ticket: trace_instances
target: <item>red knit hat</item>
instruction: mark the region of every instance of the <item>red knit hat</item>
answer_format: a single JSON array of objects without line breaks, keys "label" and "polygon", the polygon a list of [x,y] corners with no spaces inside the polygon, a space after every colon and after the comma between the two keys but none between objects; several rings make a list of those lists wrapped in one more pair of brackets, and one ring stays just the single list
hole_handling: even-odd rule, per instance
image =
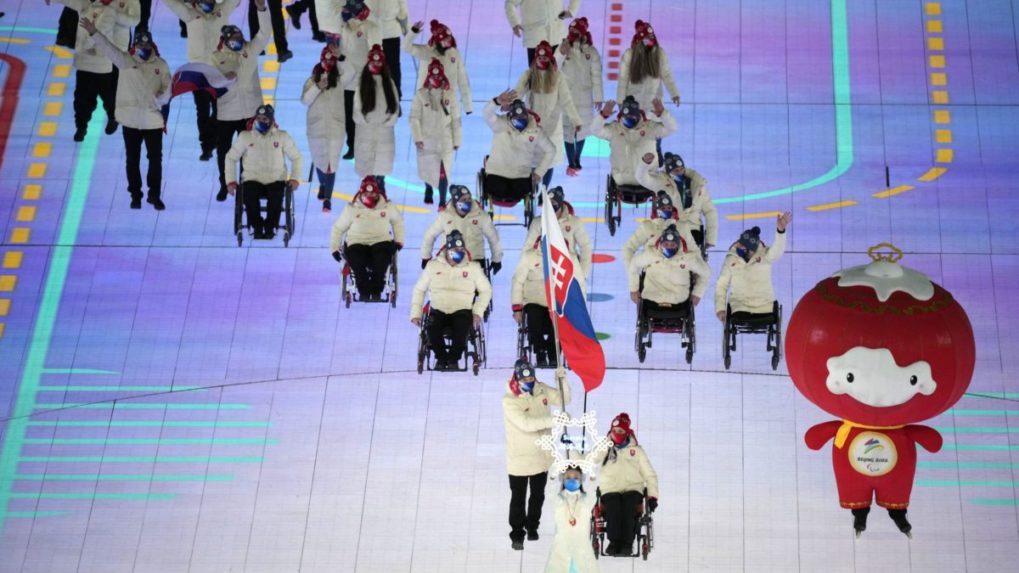
[{"label": "red knit hat", "polygon": [[438,84],[437,88],[445,90],[450,88],[450,83],[444,71],[444,67],[441,61],[434,57],[428,65],[428,78],[426,82],[427,87],[433,87],[432,80],[438,77]]},{"label": "red knit hat", "polygon": [[635,23],[635,33],[633,37],[632,44],[643,43],[648,38],[656,39],[655,33],[650,23],[638,19]]},{"label": "red knit hat", "polygon": [[629,415],[624,412],[616,416],[612,422],[609,432],[610,436],[616,428],[624,429],[626,436],[633,438],[636,443],[636,438],[635,434],[631,428],[631,421]]},{"label": "red knit hat", "polygon": [[386,65],[385,55],[382,46],[374,43],[368,53],[366,65],[373,74],[382,72],[381,71]]},{"label": "red knit hat", "polygon": [[538,44],[535,49],[535,56],[534,58],[535,66],[538,66],[537,62],[539,57],[546,57],[550,62],[549,67],[556,70],[557,66],[553,48],[548,42],[544,40]]},{"label": "red knit hat", "polygon": [[447,36],[451,41],[451,47],[456,48],[456,41],[448,27],[434,18],[430,23],[431,36],[428,42],[429,47],[434,47],[442,42]]},{"label": "red knit hat", "polygon": [[569,26],[567,41],[572,44],[576,42],[577,39],[583,39],[589,45],[593,45],[592,37],[589,31],[589,25],[586,17],[583,17],[572,20]]}]

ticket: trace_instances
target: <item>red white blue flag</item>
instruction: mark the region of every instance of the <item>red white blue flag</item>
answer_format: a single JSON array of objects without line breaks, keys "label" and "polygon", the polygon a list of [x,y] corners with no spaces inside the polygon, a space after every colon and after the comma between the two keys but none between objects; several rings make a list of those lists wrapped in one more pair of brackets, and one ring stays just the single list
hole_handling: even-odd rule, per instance
[{"label": "red white blue flag", "polygon": [[202,63],[187,63],[180,67],[173,75],[170,88],[159,101],[164,121],[164,132],[170,109],[170,102],[173,97],[197,91],[202,91],[207,93],[215,99],[222,97],[237,80],[225,77],[215,66]]},{"label": "red white blue flag", "polygon": [[604,353],[596,336],[577,274],[578,268],[571,257],[548,193],[543,190],[542,224],[542,250],[544,257],[544,272],[546,296],[551,317],[556,326],[556,330],[562,352],[571,368],[581,379],[586,391],[590,392],[602,384],[606,369]]}]

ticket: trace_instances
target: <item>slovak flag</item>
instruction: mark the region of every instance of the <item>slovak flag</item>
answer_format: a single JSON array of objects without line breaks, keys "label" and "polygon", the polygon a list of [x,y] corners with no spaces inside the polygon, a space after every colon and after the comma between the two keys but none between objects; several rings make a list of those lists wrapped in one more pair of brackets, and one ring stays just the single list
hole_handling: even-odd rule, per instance
[{"label": "slovak flag", "polygon": [[170,101],[176,96],[197,91],[204,91],[217,100],[227,93],[230,87],[236,82],[236,78],[232,79],[227,78],[214,66],[202,63],[187,63],[180,67],[174,74],[172,78],[170,89],[159,98],[158,102],[161,106],[161,110],[164,120],[164,133],[170,110]]},{"label": "slovak flag", "polygon": [[606,369],[604,353],[597,339],[578,278],[551,201],[546,191],[542,190],[543,202],[541,222],[542,230],[542,250],[544,258],[544,271],[546,298],[562,351],[571,368],[581,379],[587,393],[592,391],[602,384]]}]

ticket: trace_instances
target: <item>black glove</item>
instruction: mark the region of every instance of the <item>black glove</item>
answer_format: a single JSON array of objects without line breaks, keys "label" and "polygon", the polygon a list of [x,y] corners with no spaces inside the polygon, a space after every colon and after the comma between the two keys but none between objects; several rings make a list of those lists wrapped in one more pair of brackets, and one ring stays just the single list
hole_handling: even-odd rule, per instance
[{"label": "black glove", "polygon": [[500,262],[493,262],[491,263],[490,264],[490,270],[493,275],[497,274],[501,269],[502,267],[502,263]]},{"label": "black glove", "polygon": [[424,270],[430,260],[431,259],[422,259],[421,264],[421,269]]},{"label": "black glove", "polygon": [[398,252],[402,250],[403,246],[403,243],[397,242],[395,244],[396,249]]},{"label": "black glove", "polygon": [[332,252],[332,256],[336,262],[340,262],[342,261],[342,257],[340,251],[337,250]]},{"label": "black glove", "polygon": [[658,506],[658,502],[657,498],[653,497],[649,497],[647,501],[647,505],[650,512],[655,512]]}]

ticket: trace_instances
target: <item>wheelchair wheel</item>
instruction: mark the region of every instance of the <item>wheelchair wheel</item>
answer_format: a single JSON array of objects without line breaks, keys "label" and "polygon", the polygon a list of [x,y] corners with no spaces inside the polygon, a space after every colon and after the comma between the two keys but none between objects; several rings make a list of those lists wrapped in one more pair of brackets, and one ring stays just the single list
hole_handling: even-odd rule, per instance
[{"label": "wheelchair wheel", "polygon": [[234,230],[237,240],[238,247],[242,247],[244,230],[243,221],[243,211],[242,190],[239,186],[233,199],[235,199],[234,212]]},{"label": "wheelchair wheel", "polygon": [[732,327],[727,317],[723,330],[723,339],[722,352],[725,370],[730,370],[732,360],[730,346],[730,339],[732,335],[731,331]]},{"label": "wheelchair wheel", "polygon": [[243,241],[243,231],[239,230],[236,233],[237,246],[241,248]]},{"label": "wheelchair wheel", "polygon": [[392,308],[396,307],[398,287],[398,268],[397,264],[398,258],[396,253],[394,253],[392,259],[390,267],[390,277],[391,283],[389,297],[389,301]]},{"label": "wheelchair wheel", "polygon": [[286,249],[289,245],[290,240],[293,236],[295,231],[295,221],[293,201],[293,192],[288,185],[285,191],[284,199],[285,203],[284,207],[285,221],[285,229],[283,235],[283,242]]},{"label": "wheelchair wheel", "polygon": [[641,554],[643,561],[647,561],[650,550],[649,544],[647,542],[643,542],[641,546]]},{"label": "wheelchair wheel", "polygon": [[687,338],[687,345],[685,359],[688,365],[692,364],[692,361],[696,346],[696,335],[694,329],[694,313],[693,306],[691,305],[688,317],[684,322],[684,328]]},{"label": "wheelchair wheel", "polygon": [[290,234],[289,231],[284,231],[283,238],[284,247],[287,248],[289,245],[290,238]]},{"label": "wheelchair wheel", "polygon": [[644,363],[646,359],[646,347],[643,343],[639,343],[637,352],[638,354],[638,359],[640,363]]},{"label": "wheelchair wheel", "polygon": [[615,197],[613,186],[613,181],[611,175],[607,176],[605,203],[605,211],[604,216],[611,236],[614,236],[616,229],[616,223],[613,205]]},{"label": "wheelchair wheel", "polygon": [[529,229],[534,216],[533,212],[534,202],[534,197],[533,193],[530,195],[525,197],[523,202],[524,206],[524,225],[525,229]]},{"label": "wheelchair wheel", "polygon": [[776,303],[775,345],[772,358],[772,365],[773,371],[777,370],[779,364],[782,356],[782,307]]}]

